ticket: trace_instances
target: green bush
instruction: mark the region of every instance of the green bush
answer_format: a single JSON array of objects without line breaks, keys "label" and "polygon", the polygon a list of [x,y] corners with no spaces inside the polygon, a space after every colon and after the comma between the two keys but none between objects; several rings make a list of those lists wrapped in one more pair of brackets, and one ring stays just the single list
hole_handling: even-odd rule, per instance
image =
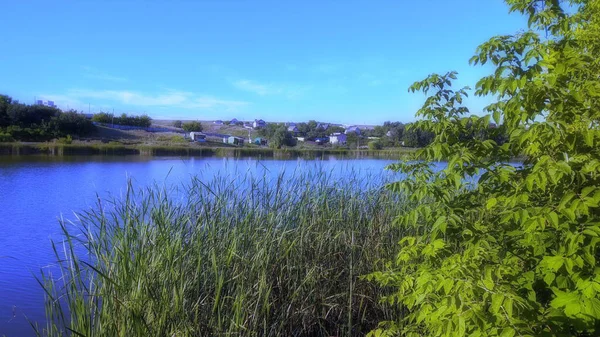
[{"label": "green bush", "polygon": [[71,135],[68,135],[65,137],[58,138],[56,142],[60,144],[70,144],[72,143],[72,139]]},{"label": "green bush", "polygon": [[199,132],[203,131],[203,127],[201,123],[197,121],[190,121],[192,122],[187,122],[182,124],[182,127],[185,131],[190,132],[195,132],[193,131]]},{"label": "green bush", "polygon": [[14,140],[14,138],[9,134],[0,132],[0,142],[13,142]]},{"label": "green bush", "polygon": [[383,146],[381,142],[377,140],[373,141],[370,141],[368,144],[369,151],[370,150],[379,150],[383,149]]},{"label": "green bush", "polygon": [[183,136],[179,135],[163,136],[165,135],[157,137],[157,140],[162,142],[181,143],[188,143],[188,139],[187,141]]}]

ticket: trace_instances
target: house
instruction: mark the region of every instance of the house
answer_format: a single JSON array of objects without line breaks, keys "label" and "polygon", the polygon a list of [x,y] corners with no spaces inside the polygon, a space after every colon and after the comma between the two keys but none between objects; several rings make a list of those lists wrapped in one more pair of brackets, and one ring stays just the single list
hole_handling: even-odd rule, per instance
[{"label": "house", "polygon": [[223,121],[221,120],[216,120],[212,123],[218,125],[223,125]]},{"label": "house", "polygon": [[255,118],[255,121],[253,123],[253,128],[256,129],[266,127],[266,123],[265,121],[261,119],[257,120]]},{"label": "house", "polygon": [[233,118],[229,123],[229,125],[235,125],[239,123],[239,121],[235,118]]},{"label": "house", "polygon": [[322,145],[328,142],[329,142],[329,138],[327,137],[323,137],[321,138],[315,138],[314,140],[317,145]]},{"label": "house", "polygon": [[224,143],[234,145],[243,145],[245,139],[240,137],[230,136],[228,137],[224,137],[223,140]]},{"label": "house", "polygon": [[320,129],[327,130],[329,128],[329,124],[323,123],[318,123],[316,127],[316,129],[322,128]]},{"label": "house", "polygon": [[206,140],[206,136],[204,133],[200,132],[190,132],[190,138],[192,141],[205,142]]},{"label": "house", "polygon": [[263,138],[259,137],[255,138],[253,143],[257,145],[267,145],[267,140]]},{"label": "house", "polygon": [[299,129],[295,126],[288,126],[287,131],[293,133],[295,136],[299,131]]},{"label": "house", "polygon": [[295,122],[289,122],[285,124],[289,127],[292,126],[294,126],[295,128],[296,124]]},{"label": "house", "polygon": [[329,136],[330,142],[332,144],[346,144],[347,140],[347,138],[346,134],[340,133],[335,133]]},{"label": "house", "polygon": [[55,101],[37,100],[36,103],[37,105],[41,105],[49,107],[53,107],[55,108],[57,107],[54,102]]},{"label": "house", "polygon": [[354,133],[357,135],[360,135],[361,133],[360,128],[356,126],[350,126],[345,130],[345,134]]}]

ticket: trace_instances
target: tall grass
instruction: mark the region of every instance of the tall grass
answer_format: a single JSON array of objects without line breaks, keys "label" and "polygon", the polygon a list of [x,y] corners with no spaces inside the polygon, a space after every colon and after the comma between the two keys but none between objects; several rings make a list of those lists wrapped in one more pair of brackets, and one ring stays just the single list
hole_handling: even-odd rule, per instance
[{"label": "tall grass", "polygon": [[97,208],[79,214],[76,222],[61,222],[65,240],[54,245],[58,262],[52,273],[46,271],[41,282],[47,293],[46,308],[48,323],[36,333],[47,336],[354,336],[363,335],[393,314],[377,302],[385,290],[363,280],[359,277],[381,267],[382,260],[390,260],[401,234],[391,221],[403,208],[403,199],[380,188],[381,178],[353,173],[341,179],[317,169],[314,173],[279,174],[273,177],[221,176],[207,183],[195,178],[185,187],[154,187],[137,190],[130,185],[124,197],[110,201],[99,201]]},{"label": "tall grass", "polygon": [[374,158],[397,159],[404,157],[414,149],[401,148],[390,150],[353,150],[333,148],[300,149],[296,148],[277,149],[248,147],[228,147],[222,143],[214,147],[204,146],[200,147],[187,144],[176,143],[157,145],[127,145],[116,142],[105,144],[81,144],[35,143],[31,144],[23,143],[0,143],[0,155],[26,155],[41,154],[61,156],[66,155],[131,155],[154,156],[208,156],[231,157],[286,158],[319,158],[329,156],[339,156],[355,158]]}]

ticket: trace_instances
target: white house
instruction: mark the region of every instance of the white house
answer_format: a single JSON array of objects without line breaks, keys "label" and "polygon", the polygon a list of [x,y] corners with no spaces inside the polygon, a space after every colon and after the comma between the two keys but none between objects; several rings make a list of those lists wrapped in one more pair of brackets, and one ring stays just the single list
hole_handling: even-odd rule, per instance
[{"label": "white house", "polygon": [[258,128],[266,127],[266,123],[265,121],[261,119],[257,120],[255,119],[253,123],[253,128],[257,129]]},{"label": "white house", "polygon": [[346,144],[347,140],[347,138],[346,134],[340,133],[335,133],[331,135],[330,134],[329,139],[331,144]]},{"label": "white house", "polygon": [[223,142],[227,144],[238,145],[243,145],[245,140],[244,138],[232,136],[228,136],[230,137],[225,137],[223,138]]},{"label": "white house", "polygon": [[190,132],[190,138],[193,142],[194,141],[204,142],[206,138],[206,136],[204,133],[200,132]]}]

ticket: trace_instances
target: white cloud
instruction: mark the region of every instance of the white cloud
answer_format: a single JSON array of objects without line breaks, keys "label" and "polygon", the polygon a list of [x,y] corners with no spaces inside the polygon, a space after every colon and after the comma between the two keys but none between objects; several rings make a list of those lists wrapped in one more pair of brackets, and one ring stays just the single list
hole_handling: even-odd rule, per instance
[{"label": "white cloud", "polygon": [[291,85],[285,84],[267,84],[245,79],[234,81],[233,85],[237,88],[241,90],[253,93],[261,96],[274,95],[280,95],[284,96],[288,98],[297,98],[303,95],[310,88],[306,86]]},{"label": "white cloud", "polygon": [[128,81],[128,79],[124,77],[116,76],[103,72],[95,68],[87,66],[83,66],[85,67],[82,67],[84,71],[84,76],[88,78],[101,80],[115,82],[124,82]]},{"label": "white cloud", "polygon": [[240,80],[233,82],[234,86],[241,90],[251,92],[262,96],[267,95],[274,94],[278,94],[282,92],[282,89],[269,85],[261,84],[253,81],[247,80]]},{"label": "white cloud", "polygon": [[62,95],[43,95],[44,99],[54,99],[58,105],[62,107],[66,105],[71,105],[78,108],[87,110],[88,104],[83,102],[90,101],[102,101],[104,105],[111,105],[107,102],[116,102],[125,105],[141,107],[168,108],[195,109],[211,109],[229,111],[234,111],[239,108],[249,105],[249,102],[232,100],[221,99],[206,95],[202,95],[181,91],[171,90],[154,95],[147,94],[134,91],[122,90],[101,90],[73,89]]}]

